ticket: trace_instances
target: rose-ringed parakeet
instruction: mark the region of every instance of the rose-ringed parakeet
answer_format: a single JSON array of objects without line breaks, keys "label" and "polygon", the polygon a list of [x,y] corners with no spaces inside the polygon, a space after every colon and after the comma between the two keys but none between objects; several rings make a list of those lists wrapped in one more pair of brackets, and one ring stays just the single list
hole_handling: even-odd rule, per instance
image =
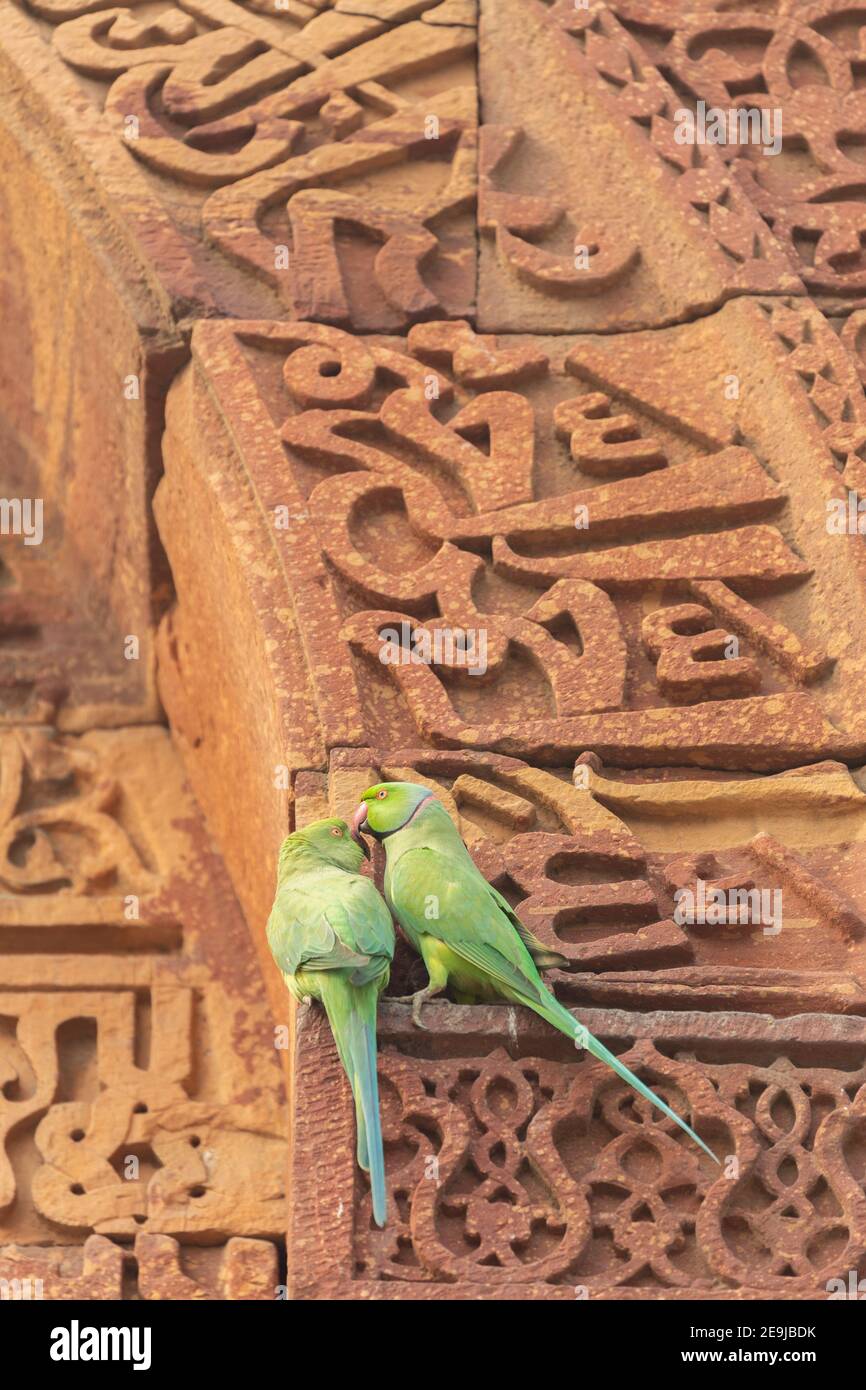
[{"label": "rose-ringed parakeet", "polygon": [[292,995],[300,1002],[320,1001],[324,1008],[355,1099],[358,1163],[370,1176],[373,1216],[379,1226],[386,1224],[387,1204],[377,1078],[376,1018],[378,996],[387,985],[396,941],[391,915],[372,881],[358,872],[368,849],[352,837],[345,821],[326,818],[293,833],[284,840],[279,855],[276,896],[267,925],[267,939],[274,958]]},{"label": "rose-ringed parakeet", "polygon": [[523,925],[505,898],[480,874],[448,813],[429,788],[412,783],[386,782],[370,787],[352,818],[352,836],[369,833],[384,844],[386,856],[385,897],[411,945],[422,955],[429,977],[428,985],[411,997],[414,1022],[422,1028],[421,1005],[450,984],[460,1000],[486,1001],[502,998],[527,1006],[600,1060],[678,1125],[716,1162],[720,1161],[690,1127],[560,1004],[542,981],[538,970],[565,960],[550,950]]}]

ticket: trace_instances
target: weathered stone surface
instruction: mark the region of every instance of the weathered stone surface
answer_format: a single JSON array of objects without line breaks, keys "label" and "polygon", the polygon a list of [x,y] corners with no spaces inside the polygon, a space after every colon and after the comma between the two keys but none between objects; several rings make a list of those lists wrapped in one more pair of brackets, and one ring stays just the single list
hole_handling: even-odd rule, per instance
[{"label": "weathered stone surface", "polygon": [[816,3],[782,0],[771,7],[744,4],[734,12],[713,0],[687,0],[678,6],[653,0],[616,0],[610,5],[594,4],[590,29],[603,28],[614,15],[626,25],[650,61],[663,68],[677,84],[679,107],[694,113],[698,100],[710,109],[766,112],[780,139],[780,149],[766,157],[761,142],[719,144],[718,153],[729,165],[734,179],[773,230],[776,239],[793,256],[807,287],[826,310],[837,313],[866,301],[866,263],[862,245],[866,224],[866,199],[863,195],[861,150],[866,133],[866,117],[859,89],[863,51],[862,28],[856,12],[843,0],[820,0]]},{"label": "weathered stone surface", "polygon": [[[37,546],[0,534],[0,723],[51,722],[71,731],[157,719],[152,635],[169,587],[164,565],[156,555],[149,506],[158,471],[164,387],[184,354],[182,341],[149,254],[134,170],[99,135],[63,71],[46,62],[43,46],[14,7],[7,7],[0,44],[0,81],[5,95],[0,123],[0,155],[5,173],[0,198],[0,312],[5,328],[0,345],[0,445],[3,499],[42,501],[44,538]],[[169,226],[160,226],[157,243],[169,261],[183,261],[183,253]],[[129,636],[138,643],[137,655],[127,660]]]},{"label": "weathered stone surface", "polygon": [[417,3],[377,6],[376,16],[294,2],[271,17],[227,0],[196,0],[141,17],[136,9],[40,1],[6,13],[0,45],[0,81],[7,96],[0,122],[0,150],[5,174],[0,203],[0,305],[4,322],[19,326],[0,349],[0,445],[5,459],[4,484],[16,498],[40,498],[45,506],[45,540],[38,553],[4,545],[0,564],[0,722],[53,722],[72,732],[158,718],[152,636],[170,591],[149,514],[159,469],[165,387],[182,362],[191,321],[206,315],[307,316],[368,329],[399,330],[416,319],[475,311],[475,19],[472,5]]},{"label": "weathered stone surface", "polygon": [[46,1299],[53,1301],[79,1300],[102,1301],[128,1298],[180,1301],[211,1299],[254,1300],[273,1299],[278,1285],[277,1252],[273,1242],[232,1237],[224,1246],[184,1248],[183,1255],[178,1241],[168,1236],[139,1234],[131,1251],[102,1236],[88,1236],[81,1251],[39,1246],[0,1246],[0,1287],[3,1299],[23,1301]]},{"label": "weathered stone surface", "polygon": [[[283,1082],[260,976],[228,882],[180,778],[178,762],[165,730],[152,728],[59,737],[25,727],[4,733],[0,750],[2,865],[0,877],[0,1067],[5,1083],[0,1115],[0,1244],[79,1244],[83,1230],[125,1241],[152,1236],[206,1247],[230,1242],[224,1279],[240,1288],[259,1278],[232,1237],[278,1238],[284,1229]],[[95,1270],[114,1268],[103,1244],[94,1248]],[[110,1296],[95,1281],[84,1297]],[[154,1271],[151,1285],[157,1289],[164,1276]]]},{"label": "weathered stone surface", "polygon": [[[229,687],[241,710],[267,689],[275,727],[250,715],[236,724],[250,744],[250,840],[259,852],[262,770],[319,766],[328,747],[402,744],[489,749],[562,766],[589,749],[618,766],[685,765],[765,771],[866,753],[861,695],[866,657],[856,618],[862,605],[862,541],[828,529],[829,510],[860,474],[866,410],[849,357],[815,310],[772,299],[737,303],[700,322],[653,333],[542,339],[479,337],[466,324],[419,324],[404,341],[356,338],[318,325],[201,324],[193,335],[193,364],[173,389],[157,516],[180,594],[162,646],[180,633],[177,660],[168,653],[163,698],[191,744],[207,814],[233,816],[220,795],[235,752],[207,735]],[[485,633],[485,669],[434,645],[454,630]],[[411,636],[430,645],[432,662],[411,661]],[[850,377],[850,389],[822,374],[836,360]],[[725,660],[732,638],[740,656]]]},{"label": "weathered stone surface", "polygon": [[485,331],[567,332],[667,324],[710,311],[735,294],[801,291],[795,252],[776,240],[714,147],[677,144],[675,117],[681,99],[607,6],[560,0],[551,6],[532,0],[490,0],[482,8],[480,35],[480,83],[483,118],[479,156],[479,229],[482,240],[477,324]]},{"label": "weathered stone surface", "polygon": [[294,2],[271,13],[227,0],[185,0],[143,19],[125,8],[95,8],[86,0],[31,5],[40,23],[13,16],[4,43],[16,86],[32,87],[110,198],[122,180],[135,195],[121,198],[114,212],[145,251],[178,320],[214,313],[268,317],[298,316],[388,332],[435,313],[463,315],[473,309],[475,281],[475,18],[472,5],[421,3],[329,8]]}]

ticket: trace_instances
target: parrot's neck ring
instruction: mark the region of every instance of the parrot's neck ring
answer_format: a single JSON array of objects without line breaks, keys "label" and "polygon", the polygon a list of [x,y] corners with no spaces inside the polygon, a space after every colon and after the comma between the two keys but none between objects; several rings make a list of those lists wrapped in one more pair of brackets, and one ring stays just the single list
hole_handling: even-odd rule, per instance
[{"label": "parrot's neck ring", "polygon": [[428,793],[417,805],[404,823],[391,830],[381,832],[371,831],[381,843],[392,835],[408,827],[422,809],[422,808],[435,799],[433,793]]}]

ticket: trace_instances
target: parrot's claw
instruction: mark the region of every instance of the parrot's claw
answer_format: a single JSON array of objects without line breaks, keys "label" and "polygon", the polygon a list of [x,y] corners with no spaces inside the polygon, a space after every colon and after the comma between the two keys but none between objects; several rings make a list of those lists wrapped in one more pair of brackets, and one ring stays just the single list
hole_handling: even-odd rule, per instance
[{"label": "parrot's claw", "polygon": [[428,986],[411,995],[395,997],[392,1002],[406,1003],[412,1005],[412,1017],[414,1026],[427,1032],[427,1025],[423,1023],[421,1016],[421,1007],[427,1000],[440,993],[440,989]]}]

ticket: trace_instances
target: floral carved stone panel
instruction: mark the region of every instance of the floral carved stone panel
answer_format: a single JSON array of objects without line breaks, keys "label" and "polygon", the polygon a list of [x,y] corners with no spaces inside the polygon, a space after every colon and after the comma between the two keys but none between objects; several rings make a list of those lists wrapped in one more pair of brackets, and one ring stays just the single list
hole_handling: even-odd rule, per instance
[{"label": "floral carved stone panel", "polygon": [[766,110],[785,157],[768,159],[752,146],[719,146],[736,182],[794,260],[808,289],[829,313],[860,305],[866,288],[866,269],[862,260],[863,198],[855,193],[864,120],[858,95],[862,41],[853,10],[836,0],[804,5],[785,0],[763,13],[758,5],[729,13],[717,3],[689,3],[680,7],[631,0],[607,7],[604,23],[620,22],[634,33],[644,53],[675,80],[682,104],[697,113],[696,101],[703,101],[705,109]]}]

